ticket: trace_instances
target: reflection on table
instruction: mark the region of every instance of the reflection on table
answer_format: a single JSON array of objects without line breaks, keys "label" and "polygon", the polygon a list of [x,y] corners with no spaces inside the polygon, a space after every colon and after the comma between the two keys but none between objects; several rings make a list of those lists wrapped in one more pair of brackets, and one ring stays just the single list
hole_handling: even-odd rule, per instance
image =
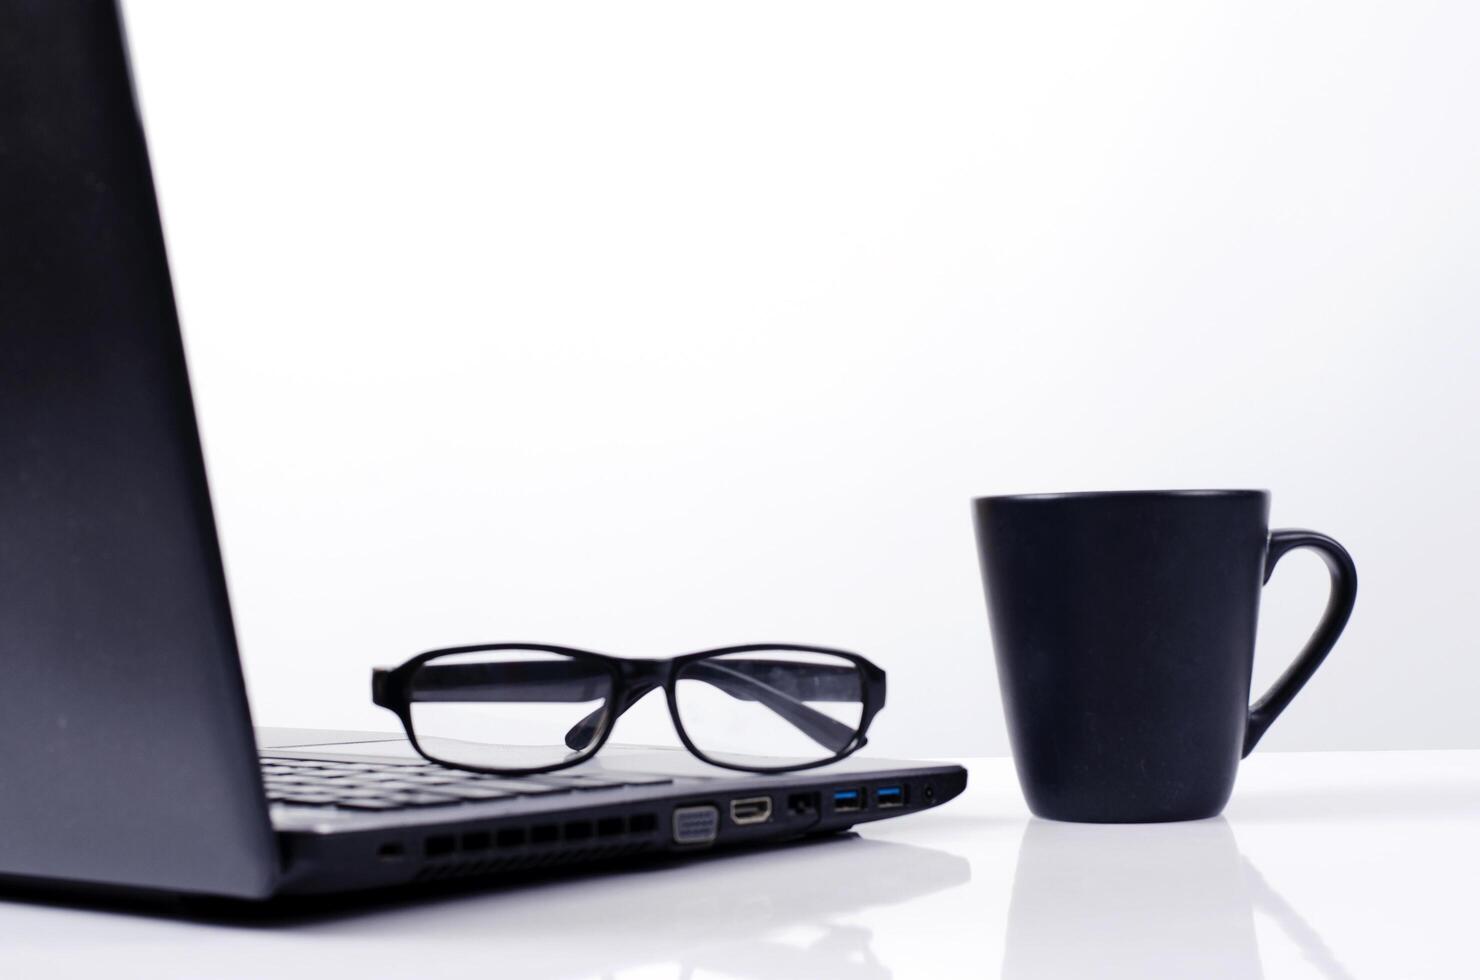
[{"label": "reflection on table", "polygon": [[1017,980],[1082,976],[1140,978],[1163,975],[1235,980],[1264,977],[1254,924],[1255,910],[1270,916],[1326,978],[1350,977],[1312,928],[1267,883],[1240,851],[1228,821],[1219,818],[1197,822],[1147,825],[1065,824],[1032,819],[1024,830],[1019,848],[1007,929],[1002,977]]}]

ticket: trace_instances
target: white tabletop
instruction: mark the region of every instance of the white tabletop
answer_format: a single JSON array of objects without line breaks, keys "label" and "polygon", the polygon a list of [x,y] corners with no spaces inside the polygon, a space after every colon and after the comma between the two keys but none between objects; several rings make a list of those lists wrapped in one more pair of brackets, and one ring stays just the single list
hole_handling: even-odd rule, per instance
[{"label": "white tabletop", "polygon": [[972,783],[965,796],[931,813],[863,827],[860,834],[767,851],[601,875],[579,875],[287,924],[218,924],[126,912],[60,907],[0,898],[0,976],[221,977],[312,977],[641,978],[1130,977],[1451,977],[1480,975],[1476,938],[1480,883],[1480,752],[1257,754],[1246,761],[1225,819],[1173,825],[1101,826],[1058,824],[1028,819],[1007,759],[968,761]]}]

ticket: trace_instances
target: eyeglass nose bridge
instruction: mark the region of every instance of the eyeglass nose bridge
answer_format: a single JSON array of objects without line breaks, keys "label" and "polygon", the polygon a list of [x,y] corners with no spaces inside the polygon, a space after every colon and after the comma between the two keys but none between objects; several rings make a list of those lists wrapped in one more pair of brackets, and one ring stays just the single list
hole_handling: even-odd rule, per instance
[{"label": "eyeglass nose bridge", "polygon": [[672,671],[671,661],[639,659],[620,661],[619,668],[623,684],[628,687],[665,687]]}]

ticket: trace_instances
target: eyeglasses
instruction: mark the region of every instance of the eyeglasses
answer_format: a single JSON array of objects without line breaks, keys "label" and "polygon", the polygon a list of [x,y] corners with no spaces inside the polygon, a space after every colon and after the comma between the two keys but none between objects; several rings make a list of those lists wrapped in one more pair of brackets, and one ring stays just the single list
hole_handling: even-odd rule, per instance
[{"label": "eyeglasses", "polygon": [[527,775],[568,768],[593,756],[607,740],[617,719],[650,692],[663,689],[679,738],[692,754],[719,767],[750,772],[786,772],[821,766],[850,755],[866,744],[865,732],[885,701],[885,671],[857,654],[820,647],[767,644],[728,647],[662,660],[628,659],[543,644],[503,643],[442,649],[420,654],[398,667],[373,671],[373,702],[397,714],[416,750],[428,760],[461,769],[501,775]]}]

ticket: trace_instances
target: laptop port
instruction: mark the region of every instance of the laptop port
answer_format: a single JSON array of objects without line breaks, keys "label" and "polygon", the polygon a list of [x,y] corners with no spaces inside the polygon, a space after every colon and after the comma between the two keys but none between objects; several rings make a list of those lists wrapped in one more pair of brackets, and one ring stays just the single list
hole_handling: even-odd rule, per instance
[{"label": "laptop port", "polygon": [[674,808],[672,819],[672,834],[674,842],[678,844],[704,844],[713,842],[717,836],[719,821],[719,809],[712,805],[698,805]]},{"label": "laptop port", "polygon": [[906,801],[906,793],[903,786],[885,786],[875,789],[875,802],[877,807],[881,809],[904,807]]},{"label": "laptop port", "polygon": [[788,799],[788,812],[793,816],[814,816],[819,810],[819,793],[799,793],[791,795]]},{"label": "laptop port", "polygon": [[771,819],[772,811],[772,799],[768,796],[759,796],[732,800],[729,805],[729,812],[732,823],[740,826],[764,823]]},{"label": "laptop port", "polygon": [[864,790],[856,788],[835,791],[832,798],[834,812],[844,812],[857,811],[863,809],[864,803]]}]

